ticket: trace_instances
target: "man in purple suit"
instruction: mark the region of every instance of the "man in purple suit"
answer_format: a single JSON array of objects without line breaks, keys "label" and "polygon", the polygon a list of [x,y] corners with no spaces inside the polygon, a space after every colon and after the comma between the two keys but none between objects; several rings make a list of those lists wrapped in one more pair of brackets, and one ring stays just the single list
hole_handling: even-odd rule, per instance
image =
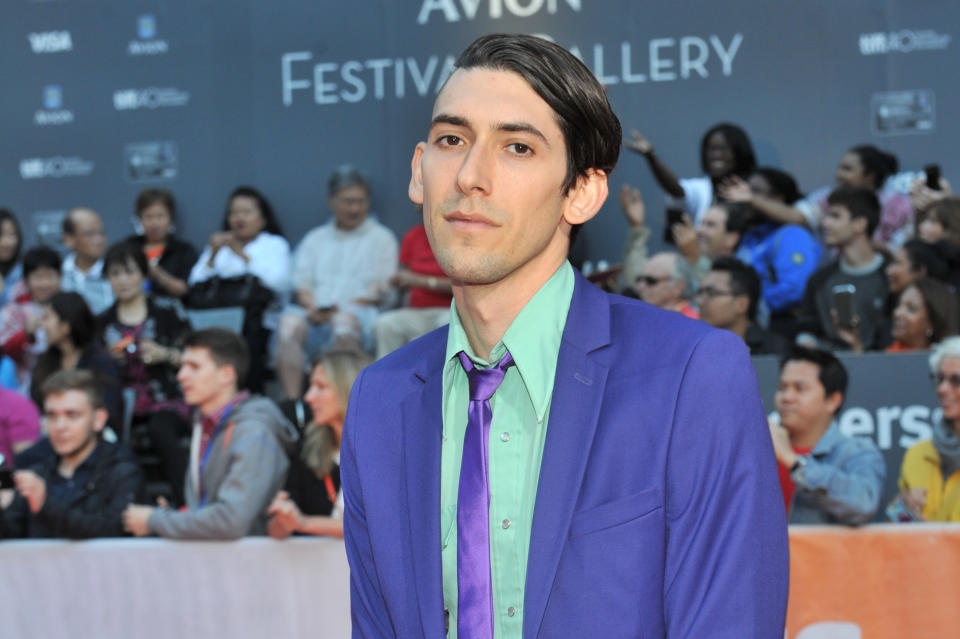
[{"label": "man in purple suit", "polygon": [[364,371],[354,386],[344,433],[342,467],[354,637],[435,638],[700,637],[777,638],[784,635],[788,561],[786,527],[772,447],[746,347],[735,335],[645,304],[604,293],[581,278],[565,260],[573,234],[601,208],[619,152],[621,128],[598,82],[587,68],[566,50],[537,37],[490,35],[471,43],[436,99],[427,140],[417,145],[413,158],[410,199],[423,206],[424,223],[436,257],[454,285],[450,324],[392,353]]}]

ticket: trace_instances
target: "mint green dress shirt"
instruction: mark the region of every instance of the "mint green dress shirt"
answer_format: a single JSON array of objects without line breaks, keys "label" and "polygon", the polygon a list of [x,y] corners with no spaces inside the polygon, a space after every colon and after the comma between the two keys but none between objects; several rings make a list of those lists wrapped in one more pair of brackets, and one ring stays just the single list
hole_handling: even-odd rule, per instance
[{"label": "mint green dress shirt", "polygon": [[574,287],[572,266],[566,260],[524,307],[492,350],[489,362],[477,357],[470,346],[453,303],[443,373],[443,432],[441,450],[441,520],[442,576],[444,605],[448,612],[448,638],[457,638],[457,498],[469,399],[468,379],[456,354],[463,350],[480,368],[497,364],[508,349],[517,365],[509,367],[503,382],[491,399],[492,421],[489,444],[491,561],[495,636],[499,638],[522,637],[526,572],[533,514],[559,350]]}]

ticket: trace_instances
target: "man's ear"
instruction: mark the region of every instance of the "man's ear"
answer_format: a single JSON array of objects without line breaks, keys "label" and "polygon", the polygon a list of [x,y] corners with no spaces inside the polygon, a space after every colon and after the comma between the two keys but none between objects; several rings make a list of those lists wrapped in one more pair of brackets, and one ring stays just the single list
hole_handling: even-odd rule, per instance
[{"label": "man's ear", "polygon": [[416,145],[411,162],[411,177],[408,189],[408,193],[409,197],[414,203],[423,205],[423,188],[422,165],[422,157],[427,145],[421,141]]},{"label": "man's ear", "polygon": [[93,415],[94,419],[94,432],[102,432],[108,420],[109,416],[107,409],[103,408],[99,408],[95,410]]},{"label": "man's ear", "polygon": [[563,219],[571,225],[583,224],[596,215],[608,196],[608,185],[606,173],[599,169],[589,169],[585,175],[578,178],[576,185],[567,193],[563,214]]},{"label": "man's ear", "polygon": [[749,308],[750,301],[748,295],[738,295],[734,297],[734,303],[738,314],[747,315]]},{"label": "man's ear", "polygon": [[842,404],[845,396],[839,391],[835,391],[835,392],[826,397],[825,400],[827,407],[830,413],[835,415]]}]

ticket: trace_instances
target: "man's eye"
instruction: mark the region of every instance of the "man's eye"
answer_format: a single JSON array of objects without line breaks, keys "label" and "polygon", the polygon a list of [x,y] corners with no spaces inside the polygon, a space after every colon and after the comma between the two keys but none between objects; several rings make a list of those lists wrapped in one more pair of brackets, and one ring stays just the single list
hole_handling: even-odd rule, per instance
[{"label": "man's eye", "polygon": [[509,145],[509,147],[512,151],[514,153],[518,155],[531,155],[533,152],[532,148],[522,143],[514,143]]},{"label": "man's eye", "polygon": [[458,136],[454,135],[442,135],[437,141],[439,145],[446,146],[456,146],[461,145],[462,141]]}]

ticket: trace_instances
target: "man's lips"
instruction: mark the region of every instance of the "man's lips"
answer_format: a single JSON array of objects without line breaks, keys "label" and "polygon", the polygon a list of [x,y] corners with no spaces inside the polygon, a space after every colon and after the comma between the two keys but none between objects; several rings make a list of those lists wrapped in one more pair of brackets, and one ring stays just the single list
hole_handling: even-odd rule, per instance
[{"label": "man's lips", "polygon": [[459,211],[455,211],[443,216],[447,222],[459,227],[470,228],[478,228],[484,226],[497,226],[490,218],[478,213],[466,213]]}]

